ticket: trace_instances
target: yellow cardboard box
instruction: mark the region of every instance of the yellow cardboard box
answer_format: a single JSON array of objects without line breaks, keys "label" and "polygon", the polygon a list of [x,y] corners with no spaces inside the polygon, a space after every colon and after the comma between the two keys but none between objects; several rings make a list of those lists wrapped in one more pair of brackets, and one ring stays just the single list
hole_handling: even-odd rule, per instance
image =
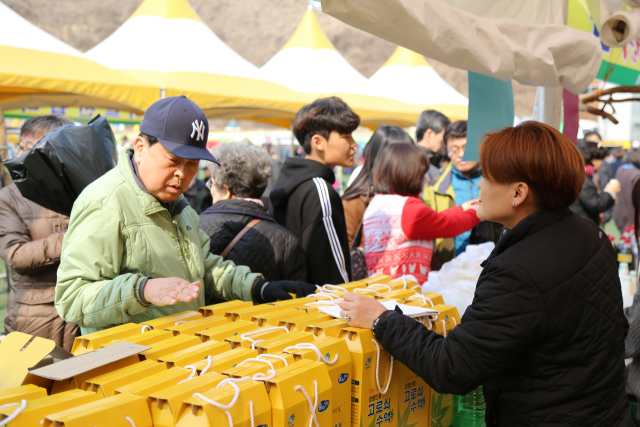
[{"label": "yellow cardboard box", "polygon": [[183,367],[202,360],[210,355],[212,356],[231,350],[229,343],[225,342],[210,341],[198,344],[168,355],[159,357],[158,361],[166,364],[168,368],[172,368],[175,366]]},{"label": "yellow cardboard box", "polygon": [[280,321],[278,326],[283,326],[287,328],[290,332],[298,331],[303,332],[308,324],[317,323],[330,320],[332,319],[332,317],[320,312],[315,312],[317,313],[305,314],[302,316],[291,319]]},{"label": "yellow cardboard box", "polygon": [[227,378],[226,376],[210,373],[206,374],[152,393],[148,396],[151,400],[150,408],[154,427],[174,427],[178,417],[179,411],[183,401],[192,397],[195,392],[205,392],[213,388],[223,380]]},{"label": "yellow cardboard box", "polygon": [[146,360],[105,374],[104,374],[85,380],[82,386],[83,390],[91,391],[98,394],[99,397],[109,397],[114,395],[117,387],[123,386],[139,380],[151,375],[167,370],[166,365],[152,360]]},{"label": "yellow cardboard box", "polygon": [[254,306],[242,308],[231,307],[226,311],[225,316],[229,318],[233,322],[240,320],[250,321],[253,316],[264,313],[273,312],[281,309],[277,306],[266,304],[262,304]]},{"label": "yellow cardboard box", "polygon": [[141,360],[147,359],[157,361],[158,358],[201,343],[200,339],[196,337],[188,335],[179,335],[151,345],[150,349],[140,353]]},{"label": "yellow cardboard box", "polygon": [[350,379],[352,371],[352,364],[351,355],[347,343],[344,339],[329,337],[326,337],[315,340],[312,344],[300,344],[296,346],[287,348],[283,351],[293,355],[295,360],[306,359],[322,362],[326,364],[332,387],[333,403],[331,407],[332,419],[332,426],[349,426],[351,423],[351,384]]},{"label": "yellow cardboard box", "polygon": [[397,378],[399,382],[398,393],[399,391],[398,400],[399,403],[397,415],[399,425],[407,426],[412,425],[416,427],[429,427],[431,424],[431,397],[432,389],[418,376],[397,360],[394,363],[394,374]]},{"label": "yellow cardboard box", "polygon": [[[451,394],[441,394],[432,390],[431,411],[431,427],[449,427],[453,426],[454,410],[454,396]],[[440,313],[433,323],[433,329],[439,334],[444,336],[458,324],[460,323],[460,317],[456,307],[441,305],[437,305],[432,308]]]},{"label": "yellow cardboard box", "polygon": [[[39,426],[41,422],[44,423],[44,419],[46,415],[75,407],[98,400],[96,393],[80,390],[72,390],[50,396],[46,396],[28,401],[26,407],[8,424],[12,427],[28,427]],[[7,422],[6,419],[13,415],[15,410],[16,406],[0,408],[0,422]]]},{"label": "yellow cardboard box", "polygon": [[172,332],[173,336],[182,335],[195,335],[196,332],[227,324],[230,320],[223,316],[209,316],[201,319],[195,320],[186,323],[168,327],[166,330]]},{"label": "yellow cardboard box", "polygon": [[101,427],[130,427],[134,425],[137,427],[153,427],[152,421],[146,401],[144,397],[123,393],[102,399],[69,409],[46,415],[44,422],[44,427],[84,427],[88,426]]},{"label": "yellow cardboard box", "polygon": [[417,292],[413,289],[401,289],[383,293],[374,297],[379,300],[384,299],[392,299],[400,303],[404,303],[407,298],[415,294]]},{"label": "yellow cardboard box", "polygon": [[138,333],[129,337],[112,341],[107,343],[101,344],[100,347],[103,348],[113,345],[119,342],[125,342],[143,345],[151,346],[151,345],[170,338],[174,336],[171,332],[162,330],[151,330],[143,333]]},{"label": "yellow cardboard box", "polygon": [[[244,427],[267,426],[271,424],[271,407],[265,387],[261,382],[248,380],[235,383],[239,390],[225,382],[231,380],[223,380],[216,388],[203,393],[199,393],[184,401],[179,412],[177,427],[204,427],[224,425],[224,420],[228,420],[229,426],[238,427]],[[225,405],[229,405],[237,395],[235,402],[230,408],[219,408],[208,402],[215,402]]]},{"label": "yellow cardboard box", "polygon": [[47,389],[32,384],[28,384],[5,390],[0,391],[0,405],[10,404],[15,403],[20,404],[22,399],[29,401],[45,397],[47,396]]},{"label": "yellow cardboard box", "polygon": [[244,360],[248,358],[256,357],[258,354],[256,350],[241,348],[237,348],[214,356],[206,357],[208,358],[190,365],[195,367],[199,375],[202,375],[202,372],[213,372],[218,373],[235,366]]},{"label": "yellow cardboard box", "polygon": [[71,353],[76,356],[101,348],[101,345],[120,339],[126,338],[136,334],[140,333],[141,329],[140,325],[133,323],[128,323],[111,328],[88,334],[75,338]]},{"label": "yellow cardboard box", "polygon": [[143,329],[161,329],[163,330],[169,327],[174,326],[188,322],[194,320],[200,319],[203,317],[202,313],[195,311],[186,311],[184,312],[178,313],[144,322],[140,324]]},{"label": "yellow cardboard box", "polygon": [[279,321],[303,316],[306,312],[293,308],[282,308],[274,312],[264,313],[256,315],[251,318],[251,321],[256,323],[260,327],[267,327],[278,326]]},{"label": "yellow cardboard box", "polygon": [[128,393],[148,398],[147,401],[150,407],[152,399],[148,396],[156,392],[178,384],[180,382],[187,379],[191,375],[192,370],[179,367],[173,367],[173,368],[162,371],[126,385],[116,388],[115,394]]},{"label": "yellow cardboard box", "polygon": [[258,327],[254,322],[246,321],[239,321],[232,322],[227,324],[211,328],[205,329],[195,333],[195,336],[199,338],[203,343],[211,340],[219,341],[223,341],[227,338],[240,335],[258,329]]},{"label": "yellow cardboard box", "polygon": [[288,330],[283,326],[281,327],[272,327],[261,329],[256,329],[252,331],[226,338],[225,339],[226,342],[230,343],[232,349],[239,347],[250,348],[255,348],[256,344],[265,340],[288,333]]},{"label": "yellow cardboard box", "polygon": [[[264,382],[271,402],[272,412],[272,427],[305,427],[309,425],[311,416],[316,417],[318,426],[331,426],[332,418],[332,398],[331,383],[326,366],[323,362],[308,361],[309,363],[303,365],[298,362],[278,370],[276,377]],[[318,401],[317,407],[313,404]]]},{"label": "yellow cardboard box", "polygon": [[252,377],[259,373],[263,375],[267,375],[269,370],[278,370],[294,363],[293,355],[286,353],[282,353],[277,355],[269,355],[267,354],[259,355],[255,358],[250,358],[246,359],[234,367],[222,371],[221,373],[231,378],[235,378]]},{"label": "yellow cardboard box", "polygon": [[287,300],[280,301],[268,303],[268,304],[277,306],[281,308],[298,308],[303,306],[307,303],[317,301],[317,297],[305,297],[303,298],[295,298]]},{"label": "yellow cardboard box", "polygon": [[386,423],[395,426],[398,422],[397,414],[398,406],[398,387],[399,381],[394,377],[393,366],[393,360],[389,353],[378,343],[370,329],[364,329],[347,327],[343,329],[338,337],[347,341],[352,360],[351,396],[352,412],[351,425],[356,426],[377,426]]},{"label": "yellow cardboard box", "polygon": [[405,303],[407,305],[425,307],[429,308],[440,304],[444,305],[444,300],[441,294],[433,293],[433,292],[429,292],[424,294],[417,293],[407,299]]},{"label": "yellow cardboard box", "polygon": [[312,334],[304,332],[290,332],[290,333],[261,342],[256,347],[259,354],[278,354],[285,348],[289,346],[305,342],[308,343],[313,342],[314,338]]},{"label": "yellow cardboard box", "polygon": [[337,337],[341,330],[345,327],[347,327],[346,321],[339,319],[334,319],[326,321],[317,323],[308,324],[305,329],[305,331],[313,334],[315,338],[333,337]]},{"label": "yellow cardboard box", "polygon": [[221,303],[215,304],[199,308],[198,311],[205,317],[215,316],[220,317],[224,317],[227,310],[233,307],[238,308],[244,308],[253,306],[253,302],[249,301],[234,300]]}]

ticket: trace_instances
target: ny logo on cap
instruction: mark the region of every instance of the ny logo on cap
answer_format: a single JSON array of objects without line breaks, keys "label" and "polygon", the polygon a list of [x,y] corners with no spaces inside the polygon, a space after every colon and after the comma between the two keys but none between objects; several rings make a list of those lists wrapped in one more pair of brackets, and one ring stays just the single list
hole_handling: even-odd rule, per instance
[{"label": "ny logo on cap", "polygon": [[198,122],[198,120],[195,120],[192,124],[192,129],[193,129],[191,134],[190,137],[193,138],[197,131],[196,141],[201,141],[205,138],[204,137],[205,126],[203,121]]}]

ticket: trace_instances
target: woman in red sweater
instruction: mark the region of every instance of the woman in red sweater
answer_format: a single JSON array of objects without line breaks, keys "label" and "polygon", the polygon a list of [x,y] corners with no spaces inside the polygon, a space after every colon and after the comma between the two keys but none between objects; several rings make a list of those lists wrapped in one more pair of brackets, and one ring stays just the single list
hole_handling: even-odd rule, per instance
[{"label": "woman in red sweater", "polygon": [[412,144],[401,143],[390,145],[385,148],[373,171],[373,182],[376,194],[366,209],[363,222],[365,254],[368,275],[380,273],[396,277],[406,274],[415,276],[420,283],[427,280],[433,254],[433,240],[437,238],[449,238],[471,229],[480,222],[476,214],[478,201],[474,200],[439,213],[424,205],[419,196],[424,184],[425,174],[429,167],[429,159],[425,151]]}]

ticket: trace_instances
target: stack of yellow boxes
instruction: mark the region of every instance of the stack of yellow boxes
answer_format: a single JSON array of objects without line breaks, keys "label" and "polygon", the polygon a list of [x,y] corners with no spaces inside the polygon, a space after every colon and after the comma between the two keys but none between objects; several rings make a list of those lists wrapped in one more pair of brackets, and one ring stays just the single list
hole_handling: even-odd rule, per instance
[{"label": "stack of yellow boxes", "polygon": [[141,344],[143,351],[81,373],[70,374],[68,381],[49,381],[30,373],[19,387],[4,388],[2,378],[12,366],[0,366],[0,426],[76,426],[175,427],[193,426],[300,427],[378,427],[382,426],[447,427],[453,425],[453,396],[436,394],[425,382],[383,349],[370,330],[349,327],[343,319],[335,319],[320,311],[320,307],[338,304],[345,292],[354,292],[383,301],[394,300],[401,303],[435,309],[439,314],[419,319],[428,328],[444,336],[461,322],[456,307],[445,306],[442,296],[433,293],[421,294],[419,284],[409,278],[393,279],[379,275],[361,281],[335,286],[326,285],[310,297],[257,305],[247,302],[233,301],[200,308],[197,312],[185,312],[139,324],[127,324],[77,338],[72,350],[74,360],[97,351],[104,351],[120,343]]}]

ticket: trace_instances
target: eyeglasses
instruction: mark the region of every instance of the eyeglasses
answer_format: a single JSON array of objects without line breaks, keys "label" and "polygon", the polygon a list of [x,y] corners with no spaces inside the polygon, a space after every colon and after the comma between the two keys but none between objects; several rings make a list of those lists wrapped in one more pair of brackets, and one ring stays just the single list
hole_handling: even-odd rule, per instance
[{"label": "eyeglasses", "polygon": [[464,155],[466,145],[461,147],[459,146],[454,146],[449,149],[448,148],[448,153],[449,157],[453,157],[459,155]]}]

